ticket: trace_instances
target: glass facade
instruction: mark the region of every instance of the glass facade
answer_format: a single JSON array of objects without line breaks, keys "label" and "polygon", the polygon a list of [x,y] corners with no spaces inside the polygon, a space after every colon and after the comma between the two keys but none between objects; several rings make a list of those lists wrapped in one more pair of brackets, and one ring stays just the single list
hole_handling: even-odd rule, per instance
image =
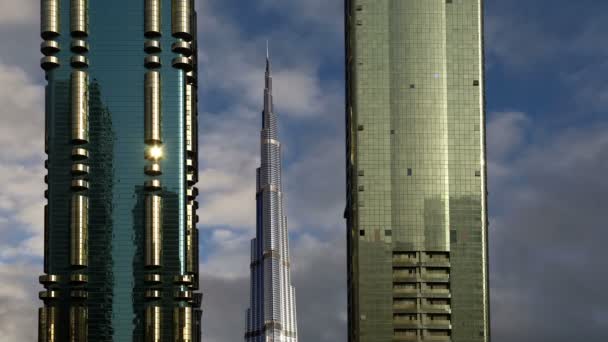
[{"label": "glass facade", "polygon": [[45,305],[40,309],[39,341],[198,341],[200,335],[201,295],[198,291],[198,232],[196,228],[196,190],[198,155],[196,148],[197,122],[196,14],[193,0],[135,0],[129,1],[41,0],[42,67],[46,72],[46,135],[48,203],[45,209],[45,274],[39,278],[46,289],[39,294]]},{"label": "glass facade", "polygon": [[345,213],[348,229],[349,342],[426,341],[484,342],[490,340],[487,250],[487,229],[482,15],[482,0],[345,0],[347,99],[347,207]]}]

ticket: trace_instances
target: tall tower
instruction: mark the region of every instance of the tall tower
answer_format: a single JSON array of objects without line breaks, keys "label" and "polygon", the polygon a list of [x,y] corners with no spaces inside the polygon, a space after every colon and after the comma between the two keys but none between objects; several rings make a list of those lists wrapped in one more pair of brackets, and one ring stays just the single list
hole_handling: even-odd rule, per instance
[{"label": "tall tower", "polygon": [[348,231],[349,342],[420,341],[488,342],[490,338],[488,282],[485,123],[482,30],[482,0],[345,0],[346,61],[347,203],[345,214]]},{"label": "tall tower", "polygon": [[202,296],[198,291],[198,231],[196,227],[197,137],[197,50],[195,0],[41,0],[42,67],[46,72],[46,120],[45,147],[48,158],[44,165],[48,169],[45,214],[44,271],[39,281],[46,289],[39,294],[45,305],[39,309],[39,342],[86,341],[199,341]]},{"label": "tall tower", "polygon": [[267,53],[264,96],[264,109],[262,114],[261,147],[261,165],[256,171],[257,180],[256,207],[256,236],[251,242],[251,265],[250,307],[246,313],[246,328],[245,341],[250,342],[298,342],[295,300],[295,291],[290,279],[290,263],[287,222],[283,209],[283,196],[281,178],[282,171],[281,158],[281,146],[278,138],[277,115],[273,112],[272,81],[269,58]]}]

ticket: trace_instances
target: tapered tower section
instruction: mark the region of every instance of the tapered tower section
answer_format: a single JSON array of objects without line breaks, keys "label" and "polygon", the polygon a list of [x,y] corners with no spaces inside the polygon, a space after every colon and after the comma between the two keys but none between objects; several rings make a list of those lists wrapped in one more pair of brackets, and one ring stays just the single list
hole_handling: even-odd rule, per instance
[{"label": "tapered tower section", "polygon": [[272,83],[270,60],[267,55],[265,80],[264,101],[261,136],[261,166],[257,169],[256,218],[256,237],[251,242],[251,292],[250,306],[246,314],[246,328],[245,341],[250,342],[297,342],[297,331],[294,288],[291,284],[287,223],[283,210],[283,198],[281,178],[281,145],[278,139],[277,117],[273,110]]}]

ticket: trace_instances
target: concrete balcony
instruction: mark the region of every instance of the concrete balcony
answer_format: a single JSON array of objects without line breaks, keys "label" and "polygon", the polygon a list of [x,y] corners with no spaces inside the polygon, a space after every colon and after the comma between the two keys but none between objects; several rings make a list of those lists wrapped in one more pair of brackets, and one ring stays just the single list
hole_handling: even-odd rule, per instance
[{"label": "concrete balcony", "polygon": [[447,330],[452,329],[451,322],[450,320],[431,320],[427,319],[422,322],[422,325],[427,329],[436,329]]},{"label": "concrete balcony", "polygon": [[421,293],[421,297],[428,298],[451,298],[451,295],[450,290],[446,289],[439,289],[441,290],[435,289],[434,290],[428,289],[423,289]]},{"label": "concrete balcony", "polygon": [[450,278],[450,274],[433,273],[423,272],[421,276],[421,277],[423,281],[434,282],[449,282]]},{"label": "concrete balcony", "polygon": [[436,267],[451,267],[451,264],[449,259],[426,259],[419,263],[423,266]]},{"label": "concrete balcony", "polygon": [[419,294],[417,290],[394,290],[393,293],[393,298],[418,298],[419,296]]},{"label": "concrete balcony", "polygon": [[419,260],[413,259],[395,258],[394,257],[392,261],[394,267],[395,266],[406,266],[404,267],[413,266],[418,266],[419,262],[417,261]]},{"label": "concrete balcony", "polygon": [[437,305],[424,304],[421,308],[421,312],[424,313],[432,313],[445,314],[449,314],[451,313],[451,309],[450,305]]},{"label": "concrete balcony", "polygon": [[399,313],[414,314],[418,313],[418,307],[415,305],[409,306],[393,305],[393,312],[395,313]]},{"label": "concrete balcony", "polygon": [[428,336],[428,335],[421,338],[420,342],[437,342],[439,341],[444,342],[448,342],[452,341],[450,336]]},{"label": "concrete balcony", "polygon": [[406,320],[394,319],[393,321],[393,325],[395,329],[421,329],[421,321],[417,320]]},{"label": "concrete balcony", "polygon": [[420,276],[417,274],[409,274],[393,273],[393,280],[396,282],[420,282],[421,280]]}]

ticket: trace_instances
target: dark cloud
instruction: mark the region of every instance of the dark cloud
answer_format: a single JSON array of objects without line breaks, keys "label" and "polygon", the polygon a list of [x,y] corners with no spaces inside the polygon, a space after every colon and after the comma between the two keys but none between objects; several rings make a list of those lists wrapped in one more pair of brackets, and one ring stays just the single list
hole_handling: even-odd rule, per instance
[{"label": "dark cloud", "polygon": [[608,218],[604,199],[608,186],[604,179],[608,169],[608,125],[597,127],[584,127],[564,131],[548,137],[541,137],[532,144],[518,150],[518,156],[509,160],[493,160],[509,172],[490,179],[490,214],[494,213],[490,233],[492,308],[494,341],[501,342],[518,341],[523,342],[544,341],[563,342],[581,339],[592,342],[608,339],[608,298],[603,291],[608,280],[605,244],[608,239],[608,232],[605,228]]},{"label": "dark cloud", "polygon": [[[299,337],[300,341],[334,342],[346,340],[346,260],[343,234],[325,235],[322,240],[308,235],[300,237],[292,249],[292,281],[296,289],[296,301]],[[243,337],[245,326],[245,311],[248,306],[249,294],[249,277],[224,278],[215,274],[205,274],[201,281],[204,293],[203,338],[206,342],[240,341]],[[248,262],[244,254],[242,262]]]}]

